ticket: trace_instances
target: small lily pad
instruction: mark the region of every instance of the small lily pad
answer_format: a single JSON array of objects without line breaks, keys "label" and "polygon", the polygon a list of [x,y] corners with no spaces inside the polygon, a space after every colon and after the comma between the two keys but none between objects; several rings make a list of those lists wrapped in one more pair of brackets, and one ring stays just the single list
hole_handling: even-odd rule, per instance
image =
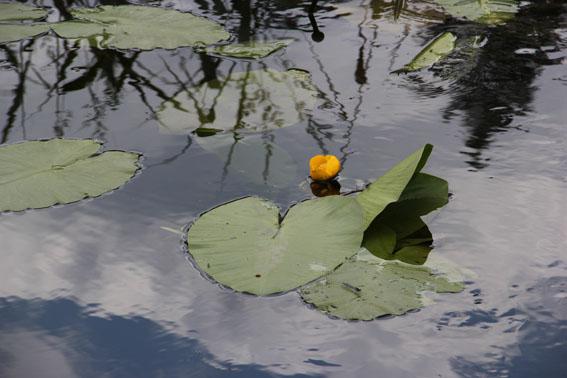
[{"label": "small lily pad", "polygon": [[199,128],[255,132],[276,129],[296,124],[306,119],[310,110],[315,106],[318,92],[311,81],[309,73],[301,70],[293,69],[282,72],[270,69],[233,73],[226,77],[208,82],[177,95],[173,100],[164,103],[158,113],[161,132],[173,134],[185,134]]},{"label": "small lily pad", "polygon": [[445,32],[430,42],[407,64],[399,70],[393,72],[396,73],[403,73],[417,71],[431,66],[452,52],[455,48],[456,36],[449,32]]},{"label": "small lily pad", "polygon": [[117,151],[98,152],[102,144],[92,140],[53,139],[44,141],[29,141],[0,147],[0,211],[19,211],[32,208],[43,208],[58,204],[66,204],[97,196],[118,188],[130,180],[139,168],[138,162],[140,155],[136,153]]},{"label": "small lily pad", "polygon": [[519,8],[519,2],[516,0],[433,0],[440,5],[450,14],[454,17],[487,24],[500,24],[505,22],[514,17]]},{"label": "small lily pad", "polygon": [[463,282],[454,282],[443,276],[435,273],[428,267],[416,266],[394,261],[385,261],[374,256],[363,250],[354,257],[326,276],[300,289],[302,299],[324,313],[340,318],[350,320],[371,320],[381,316],[390,315],[401,315],[409,311],[423,307],[425,303],[421,293],[427,291],[439,293],[454,293],[462,291],[464,287]]},{"label": "small lily pad", "polygon": [[104,37],[99,47],[107,48],[151,50],[157,48],[172,49],[184,46],[206,45],[215,43],[229,38],[229,34],[217,23],[189,13],[183,13],[175,10],[148,6],[126,5],[128,6],[101,6],[94,8],[78,8],[69,10],[74,20],[52,24],[52,28],[60,37],[73,39],[100,36]]},{"label": "small lily pad", "polygon": [[22,21],[38,19],[47,16],[47,12],[45,9],[34,7],[29,6],[18,3],[0,3],[0,22],[7,22]]},{"label": "small lily pad", "polygon": [[216,281],[237,291],[260,295],[268,295],[294,289],[311,281],[331,271],[358,251],[362,237],[362,210],[353,198],[338,196],[331,196],[302,202],[290,208],[282,221],[278,207],[269,201],[254,197],[248,197],[218,207],[202,215],[191,227],[188,232],[188,249],[198,266]]},{"label": "small lily pad", "polygon": [[208,48],[205,50],[209,53],[230,57],[240,58],[255,59],[263,58],[275,52],[276,51],[288,46],[294,40],[288,39],[284,40],[280,40],[269,42],[258,42],[254,41],[236,44],[222,45]]}]

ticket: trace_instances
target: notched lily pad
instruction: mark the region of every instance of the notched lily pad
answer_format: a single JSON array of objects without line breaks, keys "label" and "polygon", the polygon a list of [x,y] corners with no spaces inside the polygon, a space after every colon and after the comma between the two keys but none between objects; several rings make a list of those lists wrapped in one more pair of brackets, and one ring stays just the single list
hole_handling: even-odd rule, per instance
[{"label": "notched lily pad", "polygon": [[52,139],[44,141],[29,141],[0,147],[0,211],[18,211],[34,208],[43,208],[58,204],[67,204],[87,198],[96,197],[118,188],[130,180],[139,168],[138,162],[140,157],[137,153],[117,151],[108,151],[100,153],[101,143],[91,140]]},{"label": "notched lily pad", "polygon": [[157,113],[161,132],[173,134],[186,134],[195,129],[202,128],[217,129],[227,131],[231,130],[255,132],[276,129],[296,124],[306,119],[310,110],[315,106],[319,90],[311,82],[309,73],[303,70],[293,69],[282,72],[270,69],[233,73],[226,77],[208,82],[180,94],[170,101],[165,102]]},{"label": "notched lily pad", "polygon": [[0,44],[17,41],[37,35],[48,31],[49,27],[48,24],[42,23],[37,24],[23,23],[23,21],[32,21],[47,16],[47,11],[43,9],[24,5],[17,3],[0,3]]},{"label": "notched lily pad", "polygon": [[462,291],[464,287],[463,282],[453,282],[441,275],[435,274],[427,267],[416,266],[397,262],[389,262],[378,258],[363,250],[357,255],[328,275],[304,287],[300,291],[302,299],[319,310],[332,316],[348,320],[371,320],[381,316],[390,315],[402,315],[409,311],[423,307],[425,303],[421,293],[425,291],[440,293],[454,293]]},{"label": "notched lily pad", "polygon": [[268,295],[294,289],[311,281],[331,271],[358,251],[362,237],[362,216],[360,206],[350,197],[332,196],[302,202],[292,207],[280,222],[280,209],[273,202],[254,197],[248,197],[218,207],[202,215],[191,227],[188,232],[188,249],[198,266],[216,281],[237,291],[260,295]]},{"label": "notched lily pad", "polygon": [[280,40],[269,42],[258,42],[254,41],[236,44],[232,44],[212,47],[205,49],[209,53],[230,57],[252,59],[261,59],[289,45],[294,40],[288,39],[284,40]]},{"label": "notched lily pad", "polygon": [[229,38],[229,34],[217,23],[189,13],[183,13],[175,10],[148,6],[140,6],[128,5],[126,6],[101,6],[94,8],[77,8],[70,11],[75,20],[73,20],[52,24],[52,28],[60,37],[74,39],[101,36],[100,47],[109,48],[150,50],[157,48],[173,49],[184,46],[206,45],[215,43]]},{"label": "notched lily pad", "polygon": [[445,32],[430,42],[407,64],[402,68],[392,73],[404,73],[416,71],[429,67],[436,63],[443,58],[451,53],[455,48],[456,36],[449,32]]},{"label": "notched lily pad", "polygon": [[38,35],[46,32],[49,30],[49,26],[46,24],[0,24],[0,44],[17,41]]}]

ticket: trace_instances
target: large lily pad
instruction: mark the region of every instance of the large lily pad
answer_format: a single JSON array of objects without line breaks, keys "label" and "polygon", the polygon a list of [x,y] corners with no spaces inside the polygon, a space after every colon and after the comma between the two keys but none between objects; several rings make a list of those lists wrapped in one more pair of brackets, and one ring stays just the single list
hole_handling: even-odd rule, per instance
[{"label": "large lily pad", "polygon": [[472,21],[489,24],[499,24],[505,22],[513,17],[518,11],[518,0],[433,0],[443,7],[448,13],[457,18],[463,18]]},{"label": "large lily pad", "polygon": [[138,169],[139,154],[135,153],[116,151],[109,151],[98,154],[101,144],[92,140],[77,140],[54,139],[45,141],[31,141],[0,147],[0,211],[19,211],[31,208],[43,208],[58,204],[65,204],[91,197],[95,197],[119,187],[131,179]]},{"label": "large lily pad", "polygon": [[226,77],[208,82],[177,95],[172,101],[165,102],[158,114],[161,132],[183,135],[198,128],[245,131],[262,131],[294,125],[306,119],[309,111],[315,106],[318,92],[311,82],[309,73],[294,69],[282,72],[269,69],[234,73]]},{"label": "large lily pad", "polygon": [[280,40],[269,42],[258,42],[254,41],[242,43],[217,46],[211,47],[206,49],[206,52],[229,57],[253,59],[258,59],[263,58],[289,45],[294,40],[287,39],[285,40]]},{"label": "large lily pad", "polygon": [[358,251],[362,237],[362,212],[356,201],[351,198],[339,196],[332,196],[302,202],[292,207],[281,222],[279,208],[269,201],[253,197],[244,198],[218,207],[202,215],[190,228],[188,234],[188,249],[198,266],[216,281],[237,291],[261,295],[267,295],[291,290],[307,283],[331,271]]},{"label": "large lily pad", "polygon": [[85,38],[95,36],[102,36],[100,47],[127,49],[135,48],[145,50],[157,48],[173,49],[184,46],[207,45],[227,39],[230,35],[217,23],[198,16],[169,9],[145,6],[101,6],[94,8],[80,8],[70,10],[74,20],[61,22],[52,25],[52,29],[60,36],[64,38]]},{"label": "large lily pad", "polygon": [[393,72],[396,73],[400,73],[417,71],[431,66],[452,52],[455,48],[456,36],[449,32],[445,32],[430,42],[407,64],[399,70]]},{"label": "large lily pad", "polygon": [[330,274],[311,284],[307,285],[301,289],[300,293],[304,301],[315,306],[319,310],[330,315],[349,320],[371,320],[377,317],[387,315],[401,315],[409,311],[423,307],[425,303],[421,293],[425,291],[441,293],[455,293],[463,290],[463,282],[452,282],[442,275],[434,274],[432,270],[427,267],[416,266],[393,261],[385,261],[374,256],[363,249],[361,252]]},{"label": "large lily pad", "polygon": [[34,7],[28,6],[18,3],[0,3],[0,22],[10,22],[19,21],[32,20],[45,17],[47,15],[47,11],[41,8]]},{"label": "large lily pad", "polygon": [[364,214],[363,228],[366,229],[379,214],[390,204],[399,201],[404,191],[414,176],[422,169],[431,153],[433,146],[429,144],[416,151],[391,169],[360,193],[356,198],[363,210]]}]

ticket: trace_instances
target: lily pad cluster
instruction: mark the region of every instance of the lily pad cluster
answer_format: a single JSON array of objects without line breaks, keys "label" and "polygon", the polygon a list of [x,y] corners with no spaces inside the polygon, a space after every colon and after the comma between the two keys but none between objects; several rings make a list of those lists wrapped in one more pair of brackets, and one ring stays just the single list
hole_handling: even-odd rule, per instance
[{"label": "lily pad cluster", "polygon": [[446,203],[448,195],[446,181],[421,172],[432,150],[432,145],[426,145],[402,161],[360,193],[347,196],[331,196],[303,201],[291,207],[283,217],[278,207],[269,201],[255,197],[246,197],[215,208],[205,213],[192,224],[188,231],[187,240],[188,250],[198,267],[215,281],[236,291],[262,296],[276,294],[298,289],[303,299],[321,311],[340,318],[368,320],[387,314],[399,315],[423,305],[422,291],[453,292],[462,291],[462,283],[454,282],[422,265],[426,258],[409,248],[430,247],[431,235],[420,217]]}]

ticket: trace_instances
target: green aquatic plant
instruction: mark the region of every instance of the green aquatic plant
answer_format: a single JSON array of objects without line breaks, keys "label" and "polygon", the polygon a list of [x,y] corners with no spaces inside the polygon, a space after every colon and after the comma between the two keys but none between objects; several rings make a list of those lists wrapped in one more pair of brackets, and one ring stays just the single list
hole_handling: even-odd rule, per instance
[{"label": "green aquatic plant", "polygon": [[407,64],[402,68],[392,73],[404,73],[416,71],[432,66],[449,54],[455,49],[455,42],[457,39],[453,33],[445,32],[430,42]]},{"label": "green aquatic plant", "polygon": [[440,5],[450,14],[455,17],[486,24],[499,24],[504,23],[514,17],[519,8],[519,1],[515,0],[433,0]]},{"label": "green aquatic plant", "polygon": [[128,6],[99,6],[95,8],[78,8],[70,10],[73,20],[52,24],[51,27],[59,37],[72,39],[96,36],[100,37],[99,46],[103,48],[134,49],[149,50],[157,48],[172,49],[184,46],[199,46],[212,44],[229,38],[230,34],[217,23],[189,13],[183,13],[175,10],[148,6],[126,5]]},{"label": "green aquatic plant", "polygon": [[282,220],[279,207],[268,201],[253,196],[231,202],[206,212],[190,226],[187,236],[188,251],[198,267],[216,281],[237,291],[260,295],[268,295],[300,288],[303,299],[322,311],[341,318],[366,320],[387,314],[400,314],[422,306],[421,292],[428,290],[439,292],[454,292],[462,290],[462,284],[438,275],[427,266],[423,266],[431,249],[432,235],[420,217],[447,203],[447,181],[421,172],[432,149],[432,145],[426,145],[409,156],[357,195],[344,196],[336,195],[304,201],[291,207]]},{"label": "green aquatic plant", "polygon": [[44,23],[36,24],[30,23],[36,20],[47,16],[47,11],[41,8],[32,7],[17,3],[0,3],[0,44],[16,41],[30,37],[47,32],[49,28],[48,24]]},{"label": "green aquatic plant", "polygon": [[0,147],[0,211],[18,211],[35,208],[43,208],[58,204],[68,204],[82,199],[96,197],[118,188],[130,180],[139,168],[139,153],[116,151],[107,151],[100,153],[101,142],[90,140],[52,139],[39,141],[29,141]]}]

